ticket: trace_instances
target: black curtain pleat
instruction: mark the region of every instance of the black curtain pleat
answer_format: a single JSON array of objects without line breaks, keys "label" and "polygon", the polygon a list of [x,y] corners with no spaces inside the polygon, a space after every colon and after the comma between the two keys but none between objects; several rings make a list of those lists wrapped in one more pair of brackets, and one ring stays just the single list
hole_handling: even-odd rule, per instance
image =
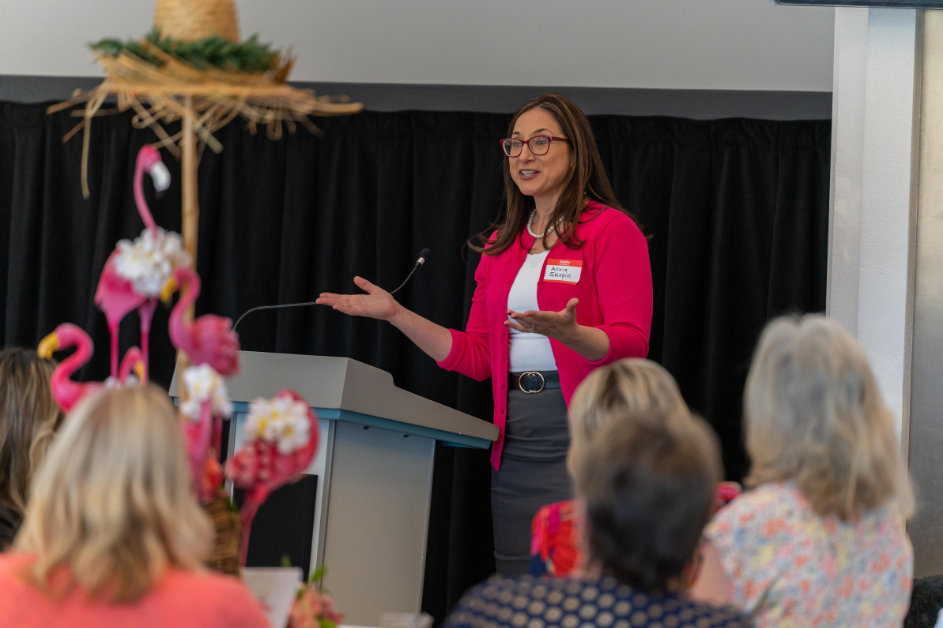
[{"label": "black curtain pleat", "polygon": [[[196,310],[234,317],[256,305],[314,300],[321,291],[353,291],[355,274],[388,289],[398,286],[424,246],[434,254],[397,298],[406,306],[443,325],[462,328],[467,317],[478,258],[464,243],[501,215],[503,198],[499,139],[506,134],[507,115],[429,112],[365,113],[356,116],[315,120],[324,133],[320,138],[303,130],[274,141],[236,122],[216,133],[225,150],[217,155],[206,149],[200,165],[200,228],[198,269],[204,288]],[[640,221],[649,237],[655,297],[650,356],[671,371],[692,408],[709,419],[721,438],[728,477],[738,479],[746,469],[740,425],[742,391],[753,348],[764,323],[773,315],[824,310],[827,249],[830,121],[782,122],[738,119],[697,121],[659,117],[593,116],[591,122],[618,198]],[[61,142],[77,121],[67,111],[47,117],[44,106],[0,102],[0,319],[4,346],[33,346],[60,322],[76,322],[91,334],[99,350],[81,376],[102,379],[108,372],[108,330],[92,299],[100,271],[118,239],[137,237],[143,228],[131,194],[136,150],[155,139],[151,131],[134,129],[128,113],[101,117],[92,123],[88,199],[81,195],[81,138]],[[490,385],[443,371],[388,324],[346,317],[322,308],[253,313],[239,328],[244,349],[352,357],[391,372],[398,386],[488,421],[492,412]],[[488,452],[439,446],[436,456],[423,608],[440,620],[463,590],[493,570]],[[147,193],[156,221],[167,230],[181,230],[179,164],[164,151],[174,182],[159,200]],[[157,309],[151,364],[154,381],[168,385],[175,356],[166,334],[167,310]],[[122,349],[138,342],[137,317],[133,313],[121,328]]]}]

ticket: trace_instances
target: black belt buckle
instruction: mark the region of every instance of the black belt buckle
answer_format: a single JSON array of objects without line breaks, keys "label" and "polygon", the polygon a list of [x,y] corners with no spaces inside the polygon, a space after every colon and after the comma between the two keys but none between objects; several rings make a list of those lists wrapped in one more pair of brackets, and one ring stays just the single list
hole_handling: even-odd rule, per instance
[{"label": "black belt buckle", "polygon": [[[518,379],[518,386],[521,391],[527,394],[536,394],[542,392],[546,386],[546,381],[543,375],[539,372],[523,372]],[[539,378],[540,382],[540,387],[537,389],[532,389],[529,387],[525,387],[525,378],[527,378],[528,383],[532,382],[536,383],[533,378]]]}]

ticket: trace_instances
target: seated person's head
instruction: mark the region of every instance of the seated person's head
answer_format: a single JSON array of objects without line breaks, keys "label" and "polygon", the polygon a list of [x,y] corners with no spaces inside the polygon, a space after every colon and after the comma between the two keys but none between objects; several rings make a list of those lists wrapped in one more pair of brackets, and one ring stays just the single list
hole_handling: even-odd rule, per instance
[{"label": "seated person's head", "polygon": [[896,499],[904,515],[912,513],[912,496],[907,472],[899,455],[894,416],[884,401],[863,349],[841,325],[817,314],[797,318],[780,318],[769,324],[763,333],[747,380],[744,402],[746,447],[753,465],[746,483],[754,485],[778,481],[793,481],[819,515],[835,514],[848,521],[875,507]]},{"label": "seated person's head", "polygon": [[75,583],[94,597],[122,603],[145,596],[165,568],[197,569],[212,541],[212,524],[193,498],[188,463],[176,413],[165,392],[155,386],[104,391],[83,401],[66,419],[35,478],[23,526],[13,548],[35,556],[28,575],[39,588],[55,595],[67,592]]},{"label": "seated person's head", "polygon": [[574,473],[582,450],[598,431],[613,422],[624,420],[653,420],[659,422],[670,422],[689,419],[689,411],[672,376],[662,367],[656,363],[642,359],[628,358],[594,370],[579,386],[569,406],[571,442],[567,463],[570,473]]},{"label": "seated person's head", "polygon": [[52,395],[50,383],[54,362],[39,357],[34,350],[11,348],[0,351],[0,549],[5,549],[12,540],[26,507],[30,483],[35,469],[40,465],[50,441],[64,416]]},{"label": "seated person's head", "polygon": [[694,556],[700,541],[703,528],[711,515],[715,488],[722,474],[717,439],[704,420],[691,416],[688,421],[659,422],[656,415],[650,414],[631,420],[614,421],[596,433],[579,459],[575,474],[577,499],[584,504],[587,526],[590,568],[597,568],[633,588],[645,591],[676,591],[684,587],[685,571]]}]

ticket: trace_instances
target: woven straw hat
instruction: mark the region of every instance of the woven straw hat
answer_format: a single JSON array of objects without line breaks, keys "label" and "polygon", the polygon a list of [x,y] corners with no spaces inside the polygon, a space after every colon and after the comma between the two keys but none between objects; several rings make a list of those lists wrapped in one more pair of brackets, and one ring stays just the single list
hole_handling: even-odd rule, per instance
[{"label": "woven straw hat", "polygon": [[193,41],[214,35],[218,35],[235,43],[239,42],[239,31],[237,14],[233,0],[157,0],[154,22],[155,27],[160,28],[162,35],[183,41]]}]

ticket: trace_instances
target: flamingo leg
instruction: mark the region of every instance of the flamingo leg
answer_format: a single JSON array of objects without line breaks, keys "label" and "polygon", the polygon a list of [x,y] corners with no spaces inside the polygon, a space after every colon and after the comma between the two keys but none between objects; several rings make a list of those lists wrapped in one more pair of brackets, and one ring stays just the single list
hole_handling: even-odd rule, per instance
[{"label": "flamingo leg", "polygon": [[213,445],[215,447],[216,455],[219,456],[221,452],[221,441],[222,435],[223,417],[217,414],[214,418]]},{"label": "flamingo leg", "polygon": [[239,566],[244,568],[246,564],[249,542],[251,534],[251,526],[258,509],[268,496],[268,491],[261,487],[249,493],[248,493],[239,514],[242,527],[242,535],[240,544],[239,559]]},{"label": "flamingo leg", "polygon": [[149,380],[149,332],[145,332],[142,325],[142,333],[141,337],[142,353],[143,356],[142,361],[144,366],[143,369],[143,378],[142,385],[147,385]]},{"label": "flamingo leg", "polygon": [[195,488],[199,486],[203,475],[208,450],[211,438],[211,432],[213,423],[211,413],[211,400],[202,402],[200,409],[199,421],[197,425],[188,425],[189,430],[198,430],[196,439],[189,439],[189,455],[194,484]]},{"label": "flamingo leg", "polygon": [[148,299],[138,308],[141,330],[141,348],[143,357],[144,369],[144,377],[142,385],[146,385],[149,380],[149,335],[153,318],[157,304],[157,299]]},{"label": "flamingo leg", "polygon": [[111,376],[117,380],[119,375],[118,364],[118,335],[120,320],[116,321],[108,320],[108,326],[111,338],[110,356]]}]

